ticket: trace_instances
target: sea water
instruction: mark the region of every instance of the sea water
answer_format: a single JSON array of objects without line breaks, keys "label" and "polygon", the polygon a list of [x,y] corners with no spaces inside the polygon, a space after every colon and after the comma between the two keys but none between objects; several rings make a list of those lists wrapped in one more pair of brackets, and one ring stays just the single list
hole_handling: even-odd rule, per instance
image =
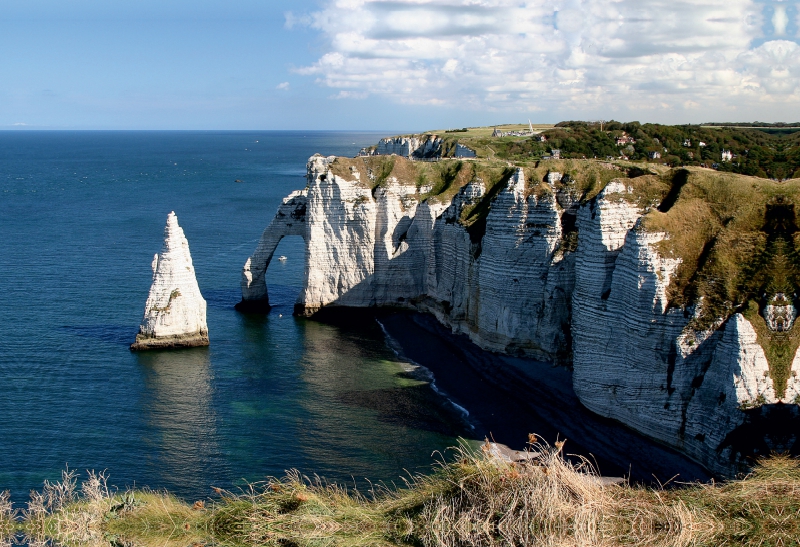
[{"label": "sea water", "polygon": [[[273,309],[265,316],[239,314],[233,307],[240,299],[240,270],[285,194],[305,186],[305,162],[313,154],[353,156],[382,133],[293,132],[0,132],[0,489],[10,489],[15,503],[25,503],[29,491],[59,477],[63,469],[106,471],[111,485],[164,488],[191,500],[210,496],[210,487],[235,488],[294,468],[353,485],[365,479],[396,482],[403,474],[429,470],[433,452],[454,445],[456,432],[431,387],[409,377],[385,341],[379,326],[370,322],[329,324],[292,317],[292,309],[303,278],[304,250],[300,237],[285,238],[275,254],[287,256],[286,262],[273,261],[267,277]],[[162,245],[166,216],[174,209],[188,239],[200,288],[208,303],[209,348],[131,354],[128,348],[138,329],[151,280],[151,261]]]}]

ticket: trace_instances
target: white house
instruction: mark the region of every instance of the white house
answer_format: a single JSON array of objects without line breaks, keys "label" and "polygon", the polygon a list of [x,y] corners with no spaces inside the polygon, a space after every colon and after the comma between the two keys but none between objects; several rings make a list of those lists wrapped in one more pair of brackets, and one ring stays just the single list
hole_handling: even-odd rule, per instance
[{"label": "white house", "polygon": [[623,134],[623,135],[616,138],[615,142],[617,146],[623,146],[629,144],[633,144],[636,142],[633,138],[628,135],[624,133]]},{"label": "white house", "polygon": [[721,153],[721,161],[725,162],[728,161],[732,161],[733,157],[733,155],[732,151],[723,149]]}]

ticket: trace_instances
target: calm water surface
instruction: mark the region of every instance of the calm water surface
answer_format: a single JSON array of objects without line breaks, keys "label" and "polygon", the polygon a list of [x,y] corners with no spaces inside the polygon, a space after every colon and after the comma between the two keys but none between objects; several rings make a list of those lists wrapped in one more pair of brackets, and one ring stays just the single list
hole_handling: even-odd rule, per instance
[{"label": "calm water surface", "polygon": [[[305,161],[314,152],[351,156],[380,137],[378,133],[289,132],[0,132],[0,428],[0,489],[10,489],[17,504],[46,479],[56,479],[64,468],[107,470],[114,485],[167,488],[186,498],[207,497],[212,485],[228,488],[297,467],[338,481],[396,479],[404,470],[426,470],[432,451],[454,445],[454,431],[437,398],[427,386],[404,377],[405,367],[386,346],[380,329],[372,323],[333,326],[290,316],[304,268],[302,239],[288,237],[277,250],[289,260],[271,265],[268,282],[273,309],[267,317],[239,315],[232,307],[238,302],[240,269],[284,195],[305,185]],[[150,260],[161,247],[166,214],[174,209],[189,241],[200,288],[208,302],[210,348],[134,354],[127,350],[137,331],[151,279]]]}]

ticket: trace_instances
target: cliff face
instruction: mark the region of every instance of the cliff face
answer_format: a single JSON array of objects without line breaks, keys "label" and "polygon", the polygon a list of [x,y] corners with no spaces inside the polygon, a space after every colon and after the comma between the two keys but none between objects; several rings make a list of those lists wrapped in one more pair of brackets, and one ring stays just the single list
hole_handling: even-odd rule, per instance
[{"label": "cliff face", "polygon": [[[417,186],[389,177],[386,184],[373,189],[358,170],[346,170],[344,175],[331,168],[331,163],[342,160],[317,156],[310,160],[304,224],[307,247],[307,279],[298,301],[297,312],[308,316],[327,306],[387,306],[416,307],[430,311],[455,330],[466,333],[481,346],[498,351],[531,355],[551,360],[561,357],[568,345],[569,303],[573,280],[572,255],[557,254],[562,236],[561,217],[564,212],[551,192],[539,197],[526,194],[524,170],[515,170],[495,197],[485,221],[485,232],[479,239],[458,222],[466,207],[474,207],[486,194],[485,184],[478,178],[463,186],[449,203],[438,200],[421,201]],[[289,233],[280,225],[266,229],[255,255],[248,260],[243,273],[243,287],[249,294],[264,295],[263,274],[255,276],[253,271],[264,272],[265,249],[274,250],[278,240]]]},{"label": "cliff face", "polygon": [[[750,224],[715,220],[722,215],[683,187],[692,184],[707,194],[708,188],[679,172],[671,183],[653,175],[631,179],[610,167],[566,174],[543,167],[483,169],[478,164],[425,166],[399,159],[313,157],[308,162],[308,188],[287,198],[243,270],[243,303],[267,300],[263,272],[280,237],[295,234],[306,238],[306,282],[297,302],[297,313],[311,315],[325,307],[399,306],[426,311],[486,349],[572,364],[575,392],[586,407],[684,451],[713,470],[726,475],[738,471],[749,453],[742,441],[777,409],[788,426],[774,431],[762,446],[797,450],[792,432],[800,390],[800,335],[793,332],[794,306],[778,295],[764,307],[765,322],[757,307],[740,312],[722,305],[713,274],[730,259],[728,249],[740,249]],[[740,298],[781,287],[789,269],[785,247],[793,229],[781,220],[768,236],[751,236],[752,250],[783,273],[770,278]],[[763,208],[739,214],[750,223],[763,221]]]},{"label": "cliff face", "polygon": [[438,137],[434,135],[424,135],[422,136],[392,137],[381,139],[376,146],[361,149],[361,156],[383,155],[396,155],[406,157],[431,158],[440,156],[442,148],[442,140]]},{"label": "cliff face", "polygon": [[[620,421],[649,436],[681,449],[716,472],[727,474],[739,469],[744,463],[725,442],[727,436],[746,422],[745,407],[795,402],[790,388],[782,398],[777,397],[765,355],[751,323],[740,313],[704,332],[696,333],[690,328],[691,317],[683,310],[668,307],[667,289],[680,264],[680,260],[660,256],[657,245],[666,238],[666,234],[645,230],[641,218],[643,211],[623,198],[629,192],[621,182],[611,182],[592,203],[581,207],[578,220],[580,235],[576,261],[576,285],[573,297],[573,346],[574,388],[582,403],[594,412]],[[688,334],[694,342],[687,344]]]},{"label": "cliff face", "polygon": [[436,135],[419,135],[421,136],[393,137],[381,139],[376,146],[364,148],[360,151],[360,156],[369,156],[394,155],[411,158],[424,159],[439,158],[445,156],[450,156],[458,158],[476,158],[476,152],[467,146],[456,142],[451,142],[449,146],[443,139]]},{"label": "cliff face", "polygon": [[155,255],[152,263],[153,279],[145,307],[145,311],[135,343],[131,345],[131,350],[141,350],[180,347],[205,346],[209,344],[206,316],[206,303],[201,294],[197,283],[187,240],[174,212],[168,215],[164,236],[164,242],[161,252]]}]

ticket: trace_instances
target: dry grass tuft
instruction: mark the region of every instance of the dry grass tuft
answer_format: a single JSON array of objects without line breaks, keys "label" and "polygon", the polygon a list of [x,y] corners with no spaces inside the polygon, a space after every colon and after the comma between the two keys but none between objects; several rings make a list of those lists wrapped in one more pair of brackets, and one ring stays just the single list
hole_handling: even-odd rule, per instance
[{"label": "dry grass tuft", "polygon": [[10,498],[10,494],[7,490],[0,493],[0,547],[10,547],[13,543],[11,538],[13,537],[17,527],[17,523],[18,511],[14,509],[13,505]]},{"label": "dry grass tuft", "polygon": [[[60,483],[46,483],[42,493],[33,493],[24,521],[32,545],[44,545],[50,540],[68,547],[80,545],[120,545],[149,547],[299,545],[383,546],[402,544],[448,547],[517,545],[532,546],[650,546],[655,547],[796,545],[800,534],[800,467],[798,461],[782,455],[761,461],[750,475],[739,481],[710,485],[689,484],[669,489],[640,487],[601,479],[587,460],[563,458],[561,442],[552,448],[531,435],[528,451],[515,463],[498,457],[488,444],[480,451],[463,445],[454,450],[452,461],[441,461],[432,475],[410,477],[402,489],[376,488],[367,496],[295,471],[237,493],[218,490],[219,500],[207,506],[204,502],[185,503],[164,492],[141,491],[119,494],[108,491],[104,475],[91,473],[78,490],[74,473],[65,473]],[[0,509],[12,515],[6,495]]]}]

